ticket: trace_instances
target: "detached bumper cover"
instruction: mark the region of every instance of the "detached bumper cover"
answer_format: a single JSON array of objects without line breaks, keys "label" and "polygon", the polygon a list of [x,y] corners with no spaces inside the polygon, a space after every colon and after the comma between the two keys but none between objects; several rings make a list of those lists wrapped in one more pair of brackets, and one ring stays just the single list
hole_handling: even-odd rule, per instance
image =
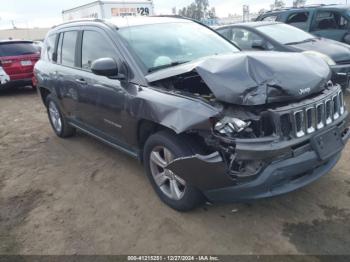
[{"label": "detached bumper cover", "polygon": [[[191,185],[200,189],[208,199],[213,202],[231,202],[249,200],[275,196],[290,192],[303,187],[313,182],[328,173],[337,163],[341,156],[341,152],[350,137],[350,131],[347,127],[349,123],[345,121],[343,126],[339,127],[339,131],[342,135],[342,146],[333,151],[334,153],[327,158],[322,160],[319,154],[315,151],[311,145],[311,141],[305,146],[291,152],[290,156],[286,155],[279,159],[275,158],[266,168],[257,175],[255,179],[249,182],[239,183],[230,177],[227,166],[218,152],[208,156],[194,156],[175,160],[167,167],[176,174],[184,179]],[[255,159],[256,155],[252,154],[250,159]]]},{"label": "detached bumper cover", "polygon": [[250,183],[222,188],[213,190],[204,191],[205,196],[211,201],[216,202],[231,202],[256,199],[275,196],[287,193],[303,187],[315,181],[329,172],[337,163],[340,158],[340,152],[334,156],[329,160],[323,163],[319,161],[315,152],[307,152],[295,158],[291,158],[284,161],[271,164],[261,173],[257,179]]},{"label": "detached bumper cover", "polygon": [[346,64],[348,65],[339,65],[333,66],[331,67],[333,72],[332,81],[342,86],[343,89],[349,88],[350,72],[350,64]]}]

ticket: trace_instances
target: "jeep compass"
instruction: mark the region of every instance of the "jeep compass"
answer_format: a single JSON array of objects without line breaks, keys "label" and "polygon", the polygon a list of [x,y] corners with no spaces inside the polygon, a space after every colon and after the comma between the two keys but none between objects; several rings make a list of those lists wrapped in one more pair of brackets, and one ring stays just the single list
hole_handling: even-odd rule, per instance
[{"label": "jeep compass", "polygon": [[75,134],[76,130],[89,134],[99,140],[140,160],[155,191],[163,202],[179,211],[191,210],[206,201],[217,202],[230,202],[270,197],[286,193],[307,185],[323,176],[335,166],[350,135],[348,117],[341,86],[331,82],[331,71],[324,59],[299,53],[257,52],[242,52],[230,42],[208,27],[187,19],[164,17],[126,17],[109,20],[73,21],[53,28],[47,35],[40,60],[35,67],[38,91],[47,109],[49,119],[55,133],[63,139]]}]

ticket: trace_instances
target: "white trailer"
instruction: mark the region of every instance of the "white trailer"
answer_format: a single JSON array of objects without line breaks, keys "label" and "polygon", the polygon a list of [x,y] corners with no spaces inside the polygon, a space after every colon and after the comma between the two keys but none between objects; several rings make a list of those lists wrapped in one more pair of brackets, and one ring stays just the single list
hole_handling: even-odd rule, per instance
[{"label": "white trailer", "polygon": [[154,14],[154,8],[152,0],[145,0],[137,1],[129,0],[127,1],[97,1],[84,5],[80,6],[67,10],[62,11],[63,21],[68,21],[78,19],[88,18],[109,19],[114,17],[123,16],[148,16]]}]

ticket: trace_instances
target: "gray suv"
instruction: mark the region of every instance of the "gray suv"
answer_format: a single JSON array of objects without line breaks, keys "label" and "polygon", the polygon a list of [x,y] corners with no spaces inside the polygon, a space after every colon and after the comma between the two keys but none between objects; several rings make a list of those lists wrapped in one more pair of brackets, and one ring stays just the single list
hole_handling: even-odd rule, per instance
[{"label": "gray suv", "polygon": [[86,133],[126,153],[142,162],[148,177],[155,191],[164,203],[177,210],[183,211],[190,210],[206,201],[227,202],[269,197],[289,192],[309,184],[329,172],[337,162],[350,135],[348,116],[340,86],[330,82],[331,72],[329,67],[321,58],[295,53],[244,53],[214,31],[198,23],[186,19],[159,17],[135,17],[114,19],[109,21],[95,20],[70,22],[52,29],[48,34],[43,48],[41,60],[36,64],[35,73],[38,83],[38,91],[47,109],[49,120],[55,133],[63,139],[75,134],[76,130]]},{"label": "gray suv", "polygon": [[350,6],[340,5],[318,5],[314,6],[309,6],[298,8],[287,8],[270,11],[259,16],[255,21],[277,21],[286,23],[294,26],[311,33],[313,35],[338,41],[350,44]]}]

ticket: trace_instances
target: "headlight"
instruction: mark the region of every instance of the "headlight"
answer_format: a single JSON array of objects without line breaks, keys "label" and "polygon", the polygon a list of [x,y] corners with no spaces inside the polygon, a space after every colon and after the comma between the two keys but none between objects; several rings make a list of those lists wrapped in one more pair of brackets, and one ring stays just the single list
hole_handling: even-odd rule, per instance
[{"label": "headlight", "polygon": [[220,134],[224,134],[239,133],[245,130],[251,124],[250,122],[246,122],[236,118],[226,117],[222,119],[215,124],[214,130],[220,133]]},{"label": "headlight", "polygon": [[310,56],[314,56],[318,57],[322,59],[330,66],[335,66],[336,64],[334,60],[330,57],[329,56],[319,52],[315,51],[307,51],[303,52],[303,54],[310,55]]}]

